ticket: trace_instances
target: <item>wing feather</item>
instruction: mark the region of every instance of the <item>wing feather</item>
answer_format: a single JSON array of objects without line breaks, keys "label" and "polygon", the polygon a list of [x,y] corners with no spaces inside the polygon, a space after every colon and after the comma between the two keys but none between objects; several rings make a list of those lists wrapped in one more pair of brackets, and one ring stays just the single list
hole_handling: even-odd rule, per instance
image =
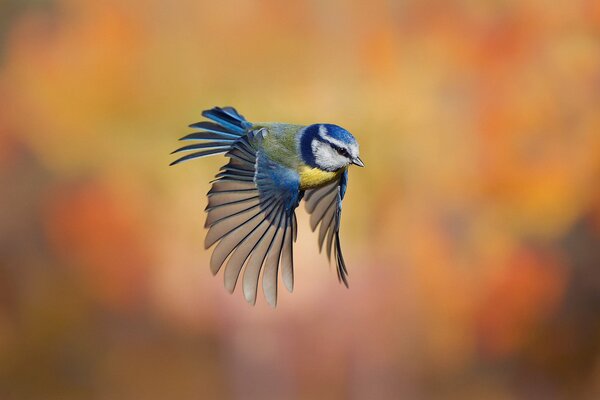
[{"label": "wing feather", "polygon": [[234,291],[238,277],[244,264],[258,243],[264,236],[271,225],[266,215],[259,225],[236,247],[228,261],[225,270],[225,286],[230,292]]},{"label": "wing feather", "polygon": [[[205,239],[205,247],[208,248],[210,247],[219,240],[244,224],[251,221],[255,217],[262,214],[261,210],[250,209],[237,214],[230,217],[224,218],[213,224],[210,228]],[[273,200],[271,200],[263,206],[268,208],[273,204]]]},{"label": "wing feather", "polygon": [[246,211],[258,208],[260,205],[259,196],[256,196],[250,200],[242,202],[230,203],[223,206],[210,209],[207,213],[207,219],[206,217],[205,227],[208,228],[217,222],[229,217],[234,216],[243,212]]},{"label": "wing feather", "polygon": [[208,150],[198,152],[186,155],[172,162],[170,165],[175,165],[184,161],[191,160],[191,159],[200,158],[208,156],[227,152],[227,148],[223,148],[219,147],[219,148]]},{"label": "wing feather", "polygon": [[287,219],[283,217],[283,227],[278,227],[273,243],[265,260],[264,267],[264,271],[262,280],[263,288],[263,292],[267,301],[271,306],[275,307],[277,302],[277,280],[279,264],[283,248],[285,233],[287,226]]},{"label": "wing feather", "polygon": [[308,212],[312,213],[317,205],[325,198],[330,195],[335,196],[338,184],[339,183],[335,182],[321,188],[310,190],[305,193],[307,193],[305,197],[306,207]]},{"label": "wing feather", "polygon": [[238,227],[230,234],[225,236],[221,239],[213,252],[211,259],[211,269],[216,274],[226,259],[233,251],[237,247],[250,235],[252,234],[257,227],[264,219],[264,214],[259,211],[246,223]]},{"label": "wing feather", "polygon": [[225,143],[207,142],[209,143],[197,143],[185,146],[175,150],[170,154],[175,154],[181,152],[204,149],[213,148],[217,149],[228,150],[229,146],[229,144]]},{"label": "wing feather", "polygon": [[210,262],[210,269],[214,275],[225,265],[223,274],[225,286],[232,293],[243,269],[243,295],[249,303],[255,304],[259,283],[262,273],[262,285],[266,300],[272,306],[276,306],[278,277],[280,270],[282,281],[289,291],[293,291],[293,244],[297,236],[297,223],[295,212],[303,193],[300,189],[300,179],[296,171],[273,161],[265,152],[262,144],[267,135],[267,128],[252,129],[253,125],[232,107],[215,107],[201,114],[209,120],[191,124],[197,131],[182,137],[181,141],[197,141],[177,149],[174,153],[187,153],[170,165],[193,159],[224,153],[229,161],[219,169],[208,195],[207,214],[205,225],[208,229],[205,241],[206,249],[215,245]]},{"label": "wing feather", "polygon": [[335,215],[336,207],[333,201],[329,206],[323,218],[319,228],[319,235],[318,239],[319,247],[319,251],[322,251],[323,242],[324,242],[327,232],[331,231],[330,227],[333,221]]},{"label": "wing feather", "polygon": [[319,226],[318,242],[320,251],[321,251],[326,240],[326,250],[329,260],[333,252],[336,265],[336,270],[338,278],[346,287],[348,286],[347,271],[341,248],[341,244],[339,234],[342,202],[347,184],[347,170],[341,174],[340,178],[336,181],[323,187],[307,191],[305,199],[307,211],[310,213],[310,225],[313,232]]},{"label": "wing feather", "polygon": [[281,258],[281,270],[282,280],[286,288],[289,292],[293,292],[294,280],[293,248],[293,229],[292,225],[291,218],[288,219],[283,242],[283,246]]},{"label": "wing feather", "polygon": [[279,222],[281,218],[281,212],[278,212],[274,222],[269,227],[266,232],[257,243],[251,253],[244,271],[243,282],[243,289],[244,295],[247,301],[252,304],[255,304],[259,278],[262,266],[269,250],[271,247],[276,234],[279,228]]},{"label": "wing feather", "polygon": [[242,191],[232,192],[220,192],[208,197],[208,201],[207,210],[209,210],[218,207],[225,206],[239,202],[248,201],[252,200],[258,196],[257,192],[251,191],[246,192]]},{"label": "wing feather", "polygon": [[334,201],[335,197],[334,195],[332,201],[322,201],[318,203],[313,211],[310,216],[310,225],[312,230],[314,231],[318,225],[318,224],[322,222],[327,211],[332,208],[337,206]]},{"label": "wing feather", "polygon": [[[293,284],[293,256],[292,243],[297,233],[297,224],[294,212],[301,197],[298,174],[294,171],[270,160],[257,145],[264,137],[264,131],[240,138],[226,154],[230,161],[220,169],[208,194],[207,216],[205,224],[209,229],[204,242],[207,248],[216,244],[210,260],[210,269],[214,275],[223,267],[224,284],[227,290],[233,292],[243,270],[242,289],[245,299],[251,304],[255,304],[261,273],[263,277],[263,290],[268,303],[275,306],[277,301],[277,276],[280,268],[284,285],[291,291]],[[229,118],[219,113],[219,118],[225,119]]]},{"label": "wing feather", "polygon": [[242,181],[222,180],[218,180],[213,183],[212,187],[208,193],[209,196],[215,193],[223,192],[240,191],[257,191],[255,184]]}]

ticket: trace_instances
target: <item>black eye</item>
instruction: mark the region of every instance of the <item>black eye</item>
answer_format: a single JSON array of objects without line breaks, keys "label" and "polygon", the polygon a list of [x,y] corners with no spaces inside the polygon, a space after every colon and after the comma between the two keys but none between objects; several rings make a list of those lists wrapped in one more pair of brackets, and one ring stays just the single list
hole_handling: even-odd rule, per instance
[{"label": "black eye", "polygon": [[339,154],[343,156],[343,157],[350,158],[348,151],[346,149],[335,146],[334,148],[338,153]]}]

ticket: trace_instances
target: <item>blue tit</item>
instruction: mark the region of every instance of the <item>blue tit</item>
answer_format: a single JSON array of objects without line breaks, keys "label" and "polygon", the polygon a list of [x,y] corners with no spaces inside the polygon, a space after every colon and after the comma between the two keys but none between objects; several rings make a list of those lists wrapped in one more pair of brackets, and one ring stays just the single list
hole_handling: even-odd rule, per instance
[{"label": "blue tit", "polygon": [[319,227],[318,242],[321,250],[325,242],[328,256],[334,255],[338,279],[348,287],[347,271],[340,244],[340,225],[342,204],[348,181],[348,166],[352,164],[362,167],[357,140],[346,129],[330,124],[297,125],[282,123],[250,123],[232,107],[217,107],[201,112],[207,120],[189,125],[197,131],[180,139],[194,142],[172,153],[188,153],[171,164],[223,153],[229,159],[217,175],[208,194],[205,247],[209,248],[215,245],[210,262],[211,271],[215,275],[225,263],[224,282],[228,291],[233,292],[244,265],[242,282],[244,296],[250,304],[255,304],[259,278],[262,270],[262,286],[267,302],[275,307],[277,299],[277,282],[279,270],[285,287],[291,292],[294,285],[293,244],[297,236],[297,223],[295,210],[303,198],[310,216],[310,224],[313,231]]}]

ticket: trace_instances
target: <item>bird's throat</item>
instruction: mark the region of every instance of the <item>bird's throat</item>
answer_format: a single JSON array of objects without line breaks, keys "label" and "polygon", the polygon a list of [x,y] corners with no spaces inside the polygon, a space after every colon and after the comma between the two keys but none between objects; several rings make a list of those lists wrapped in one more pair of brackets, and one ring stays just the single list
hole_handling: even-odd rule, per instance
[{"label": "bird's throat", "polygon": [[313,168],[305,165],[299,167],[298,171],[300,178],[300,189],[304,190],[316,188],[323,186],[339,178],[340,175],[343,171],[343,169],[331,172],[322,170],[318,168]]}]

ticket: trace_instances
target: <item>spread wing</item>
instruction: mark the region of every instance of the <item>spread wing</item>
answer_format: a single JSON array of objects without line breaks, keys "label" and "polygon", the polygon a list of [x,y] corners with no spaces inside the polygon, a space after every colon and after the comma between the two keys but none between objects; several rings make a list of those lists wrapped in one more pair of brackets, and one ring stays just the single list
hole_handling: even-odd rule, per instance
[{"label": "spread wing", "polygon": [[211,258],[210,269],[215,275],[225,264],[224,275],[225,287],[233,293],[243,267],[243,292],[246,299],[250,304],[255,304],[259,278],[262,270],[263,290],[268,303],[275,306],[277,299],[277,277],[280,268],[283,282],[290,292],[293,288],[293,243],[297,234],[297,225],[294,211],[302,196],[299,189],[299,177],[296,172],[272,161],[260,150],[260,144],[265,134],[264,130],[250,132],[238,140],[226,154],[229,159],[228,163],[222,167],[208,194],[208,200],[206,225],[209,229],[205,242],[206,249],[216,244]]},{"label": "spread wing", "polygon": [[310,213],[310,226],[314,232],[320,224],[318,237],[320,252],[326,239],[327,239],[327,254],[329,259],[331,259],[332,249],[336,262],[336,267],[338,278],[348,288],[348,282],[347,278],[348,274],[342,252],[341,247],[339,234],[342,205],[342,201],[344,197],[347,185],[348,177],[348,173],[346,169],[341,175],[339,179],[329,184],[319,188],[307,190],[305,199],[307,211]]}]

